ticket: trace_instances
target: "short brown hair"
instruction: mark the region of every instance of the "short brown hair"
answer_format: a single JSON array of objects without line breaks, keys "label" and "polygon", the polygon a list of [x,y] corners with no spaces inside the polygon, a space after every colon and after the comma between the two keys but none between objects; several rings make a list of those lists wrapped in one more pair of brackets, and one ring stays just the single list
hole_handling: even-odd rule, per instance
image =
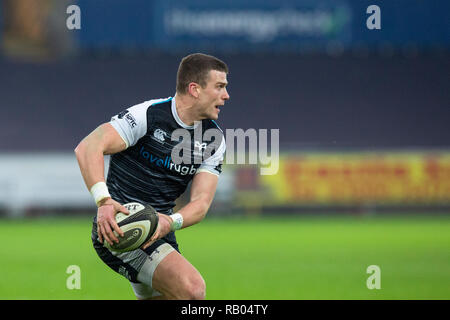
[{"label": "short brown hair", "polygon": [[195,53],[187,56],[182,59],[179,66],[177,74],[176,91],[181,94],[186,93],[189,83],[194,82],[199,84],[203,87],[205,87],[207,82],[207,78],[210,70],[215,70],[224,72],[228,74],[228,67],[224,62],[217,58],[210,55],[199,53]]}]

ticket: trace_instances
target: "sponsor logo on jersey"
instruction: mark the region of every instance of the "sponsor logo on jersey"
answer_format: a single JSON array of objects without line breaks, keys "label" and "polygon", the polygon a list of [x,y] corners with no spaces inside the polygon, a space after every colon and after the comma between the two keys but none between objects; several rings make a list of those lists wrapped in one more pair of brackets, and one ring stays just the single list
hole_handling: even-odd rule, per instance
[{"label": "sponsor logo on jersey", "polygon": [[149,163],[158,167],[162,167],[172,171],[176,171],[182,175],[191,175],[195,174],[197,170],[194,165],[187,165],[175,164],[170,156],[167,156],[164,158],[159,157],[145,150],[142,146],[139,152],[139,155],[149,162]]},{"label": "sponsor logo on jersey", "polygon": [[133,128],[138,125],[135,119],[131,113],[127,110],[124,110],[118,114],[118,119],[120,119],[124,118],[130,126],[132,128]]},{"label": "sponsor logo on jersey", "polygon": [[127,109],[122,111],[118,114],[117,118],[118,116],[118,119],[121,119],[130,111]]}]

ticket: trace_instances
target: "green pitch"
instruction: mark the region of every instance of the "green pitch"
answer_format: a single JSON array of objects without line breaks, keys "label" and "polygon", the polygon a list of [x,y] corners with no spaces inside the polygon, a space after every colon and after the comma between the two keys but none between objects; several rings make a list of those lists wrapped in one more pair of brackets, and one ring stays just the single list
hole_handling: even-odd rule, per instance
[{"label": "green pitch", "polygon": [[[215,219],[208,217],[201,224],[176,232],[182,252],[204,276],[207,284],[207,299],[450,299],[450,216],[432,217],[329,217],[315,217],[247,219]],[[0,299],[134,299],[131,288],[126,280],[105,266],[95,254],[90,241],[91,218],[69,219],[53,219],[16,220],[0,220],[0,241],[4,244],[0,266]],[[368,290],[366,283],[369,276],[366,272],[369,265],[378,265],[381,271],[380,278],[381,289]],[[66,282],[71,275],[65,272],[70,265],[79,266],[81,289],[68,290]]]}]

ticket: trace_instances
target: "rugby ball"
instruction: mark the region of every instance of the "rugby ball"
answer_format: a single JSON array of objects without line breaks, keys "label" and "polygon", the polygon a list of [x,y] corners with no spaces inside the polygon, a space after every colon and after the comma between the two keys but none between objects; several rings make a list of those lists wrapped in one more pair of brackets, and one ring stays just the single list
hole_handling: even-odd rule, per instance
[{"label": "rugby ball", "polygon": [[116,243],[114,241],[112,246],[105,240],[104,244],[109,250],[117,252],[125,252],[134,250],[140,247],[152,237],[156,231],[159,220],[158,214],[154,208],[148,204],[146,205],[136,202],[132,202],[122,205],[129,210],[129,215],[120,212],[116,214],[115,218],[118,225],[125,235],[121,238],[114,230],[114,233],[120,242]]}]

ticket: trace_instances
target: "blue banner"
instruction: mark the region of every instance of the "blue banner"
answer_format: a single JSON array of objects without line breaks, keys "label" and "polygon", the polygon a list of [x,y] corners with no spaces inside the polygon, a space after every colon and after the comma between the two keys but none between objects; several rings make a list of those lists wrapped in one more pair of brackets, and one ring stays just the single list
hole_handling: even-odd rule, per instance
[{"label": "blue banner", "polygon": [[284,1],[280,2],[260,0],[241,2],[234,1],[228,2],[213,2],[205,0],[194,1],[157,1],[155,6],[156,18],[155,43],[164,49],[189,47],[193,45],[216,50],[244,50],[248,51],[268,49],[272,51],[297,49],[315,45],[324,45],[332,41],[348,44],[351,40],[351,8],[346,1]]},{"label": "blue banner", "polygon": [[79,46],[83,48],[92,48],[96,49],[107,48],[123,49],[144,48],[150,48],[154,46],[154,33],[153,26],[154,4],[152,1],[140,0],[78,0],[76,4],[80,7],[81,13],[81,31],[77,34],[78,38]]},{"label": "blue banner", "polygon": [[[79,35],[79,45],[84,48],[149,49],[163,50],[169,52],[175,50],[205,50],[233,52],[266,51],[292,51],[296,52],[310,49],[321,50],[336,46],[343,48],[350,48],[356,46],[391,45],[395,47],[410,45],[421,47],[433,46],[450,47],[450,25],[446,15],[450,8],[450,2],[442,0],[399,0],[395,1],[343,0],[289,0],[279,1],[257,0],[217,2],[206,0],[147,1],[143,0],[77,0],[82,12],[83,27]],[[375,4],[379,10],[379,29],[368,29],[367,22],[371,15],[366,8]]]}]

